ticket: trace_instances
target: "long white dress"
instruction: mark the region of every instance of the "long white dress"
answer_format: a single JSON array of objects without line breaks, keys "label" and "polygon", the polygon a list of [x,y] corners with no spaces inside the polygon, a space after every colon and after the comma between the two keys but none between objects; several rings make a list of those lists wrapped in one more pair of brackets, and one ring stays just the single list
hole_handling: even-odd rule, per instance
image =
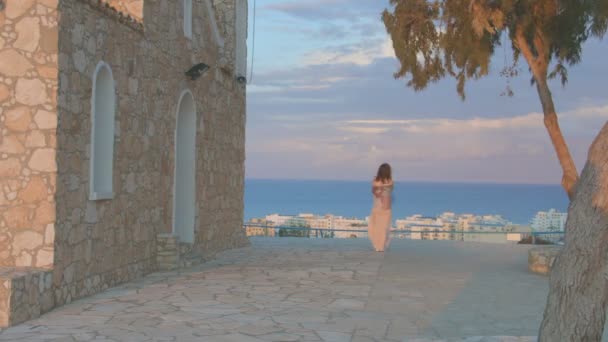
[{"label": "long white dress", "polygon": [[390,233],[392,214],[391,200],[393,187],[393,183],[382,184],[377,182],[374,182],[373,186],[378,188],[379,196],[373,196],[373,205],[369,219],[368,236],[375,250],[379,252],[385,251],[388,247],[390,243]]}]

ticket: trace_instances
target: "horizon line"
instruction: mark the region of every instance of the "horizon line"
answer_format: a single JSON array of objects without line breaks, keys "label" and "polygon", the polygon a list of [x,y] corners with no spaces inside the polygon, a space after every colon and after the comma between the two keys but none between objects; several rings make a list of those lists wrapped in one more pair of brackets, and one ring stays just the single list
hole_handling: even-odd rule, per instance
[{"label": "horizon line", "polygon": [[[485,185],[483,184],[492,185],[529,185],[552,186],[562,186],[558,183],[523,182],[499,181],[477,181],[455,180],[423,180],[409,179],[407,180],[393,180],[397,183],[420,183],[443,184],[476,184]],[[245,180],[275,181],[314,181],[337,182],[366,182],[369,180],[357,179],[336,179],[328,178],[324,179],[320,178],[274,178],[252,177],[245,177]]]}]

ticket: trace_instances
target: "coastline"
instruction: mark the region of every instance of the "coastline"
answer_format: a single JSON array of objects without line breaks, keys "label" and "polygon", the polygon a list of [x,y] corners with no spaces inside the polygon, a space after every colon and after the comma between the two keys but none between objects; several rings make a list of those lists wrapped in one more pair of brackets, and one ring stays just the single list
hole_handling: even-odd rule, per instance
[{"label": "coastline", "polygon": [[[567,210],[568,200],[559,185],[534,184],[441,183],[413,182],[395,182],[395,200],[393,208],[393,219],[419,214],[427,216],[436,216],[444,212],[454,212],[478,215],[500,215],[516,224],[528,224],[536,212],[553,208],[563,212]],[[325,180],[245,179],[245,220],[275,213],[295,215],[299,213],[313,213],[319,215],[331,214],[339,216],[363,218],[368,215],[371,208],[371,200],[369,182],[344,180],[337,181]]]}]

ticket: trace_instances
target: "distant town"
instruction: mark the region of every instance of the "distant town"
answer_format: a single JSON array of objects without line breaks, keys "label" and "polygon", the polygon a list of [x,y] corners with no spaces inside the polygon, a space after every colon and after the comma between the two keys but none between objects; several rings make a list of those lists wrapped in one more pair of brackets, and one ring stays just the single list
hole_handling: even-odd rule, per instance
[{"label": "distant town", "polygon": [[[488,215],[458,214],[450,212],[446,212],[434,217],[425,216],[417,214],[401,219],[395,220],[392,230],[394,238],[420,240],[448,240],[499,243],[517,243],[533,237],[552,243],[562,242],[567,214],[552,209],[548,211],[540,211],[532,219],[529,225],[514,224],[499,215]],[[270,237],[283,236],[317,238],[367,238],[368,217],[364,218],[344,217],[331,214],[317,215],[310,213],[301,213],[296,215],[271,214],[261,218],[253,218],[246,223],[246,232],[248,236],[263,236]]]}]

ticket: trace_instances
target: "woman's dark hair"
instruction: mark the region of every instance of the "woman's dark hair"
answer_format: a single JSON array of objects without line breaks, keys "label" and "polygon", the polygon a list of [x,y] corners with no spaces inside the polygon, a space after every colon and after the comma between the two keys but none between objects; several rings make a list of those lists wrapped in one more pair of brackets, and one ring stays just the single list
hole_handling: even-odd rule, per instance
[{"label": "woman's dark hair", "polygon": [[376,181],[385,182],[390,181],[392,180],[391,173],[391,168],[389,164],[387,163],[383,163],[379,168],[375,179]]}]

